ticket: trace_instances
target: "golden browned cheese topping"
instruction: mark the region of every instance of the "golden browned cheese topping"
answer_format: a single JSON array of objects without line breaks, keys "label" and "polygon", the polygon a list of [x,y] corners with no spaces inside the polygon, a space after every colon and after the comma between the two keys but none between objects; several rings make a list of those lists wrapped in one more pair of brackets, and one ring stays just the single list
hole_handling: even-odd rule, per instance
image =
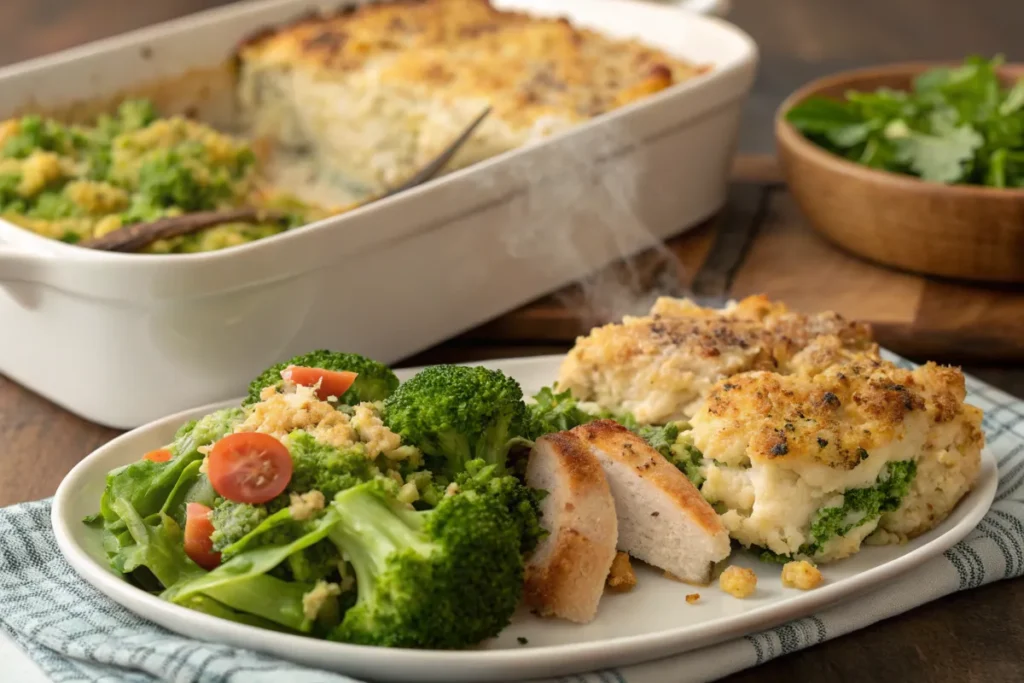
[{"label": "golden browned cheese topping", "polygon": [[929,363],[910,372],[871,354],[861,354],[841,361],[819,372],[815,366],[807,373],[797,364],[789,376],[768,372],[745,373],[721,381],[714,386],[695,421],[717,443],[742,443],[751,462],[785,459],[791,461],[813,460],[837,469],[851,470],[868,457],[872,449],[901,440],[911,419],[940,423],[949,421],[962,412],[965,395],[964,377],[958,370]]},{"label": "golden browned cheese topping", "polygon": [[[622,323],[603,326],[578,339],[559,372],[558,385],[584,401],[593,401],[610,410],[631,412],[642,423],[660,423],[690,417],[716,381],[744,371],[761,370],[788,373],[794,365],[823,366],[854,353],[878,354],[866,325],[848,321],[836,314],[805,315],[789,311],[784,305],[772,303],[763,296],[748,297],[727,310],[705,309],[687,300],[661,298],[646,317],[626,317]],[[813,342],[821,342],[813,350],[806,348]]]},{"label": "golden browned cheese topping", "polygon": [[378,74],[380,84],[420,85],[431,97],[445,100],[483,98],[489,101],[498,117],[510,123],[528,124],[545,115],[583,120],[672,86],[707,70],[633,41],[614,41],[588,30],[577,28],[564,19],[538,18],[494,8],[487,0],[407,0],[365,6],[332,16],[307,18],[283,29],[255,36],[240,48],[240,58],[267,66],[305,67],[338,79],[351,72],[371,70]]}]

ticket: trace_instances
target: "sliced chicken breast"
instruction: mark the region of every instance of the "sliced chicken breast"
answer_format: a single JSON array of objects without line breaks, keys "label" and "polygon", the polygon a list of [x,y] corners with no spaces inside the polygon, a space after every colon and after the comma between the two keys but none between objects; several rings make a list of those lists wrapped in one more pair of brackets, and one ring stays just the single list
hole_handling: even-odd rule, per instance
[{"label": "sliced chicken breast", "polygon": [[542,503],[542,523],[550,533],[537,547],[527,563],[525,581],[525,603],[540,615],[558,617],[579,623],[587,623],[595,617],[616,550],[618,531],[616,511],[609,484],[600,463],[578,436],[567,432],[558,432],[538,439],[530,455],[526,475],[527,485],[550,492]]},{"label": "sliced chicken breast", "polygon": [[729,536],[718,516],[687,477],[642,439],[614,421],[601,420],[570,430],[583,440],[604,469],[615,501],[618,524],[618,548],[636,558],[664,570],[680,580],[701,584],[709,583],[713,564],[726,558],[731,550]]}]

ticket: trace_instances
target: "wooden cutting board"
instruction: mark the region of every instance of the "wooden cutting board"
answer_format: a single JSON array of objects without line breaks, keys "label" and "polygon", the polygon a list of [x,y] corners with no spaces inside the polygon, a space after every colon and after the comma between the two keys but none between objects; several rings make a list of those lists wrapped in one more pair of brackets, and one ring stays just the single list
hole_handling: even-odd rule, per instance
[{"label": "wooden cutting board", "polygon": [[[754,238],[726,290],[732,298],[761,293],[784,302],[794,310],[810,313],[829,309],[872,324],[880,344],[916,360],[930,359],[951,363],[1024,361],[1024,289],[945,281],[887,269],[854,257],[827,242],[810,228],[784,187],[773,159],[762,157],[739,158],[733,170],[735,197],[741,197],[740,215],[756,221]],[[611,281],[635,294],[638,300],[648,299],[659,291],[683,294],[704,260],[722,222],[713,220],[666,243],[668,252],[648,252],[624,264],[616,264],[591,279],[587,286],[574,286],[523,307],[463,335],[464,340],[555,346],[568,345],[595,325],[622,315],[599,304]],[[666,280],[667,253],[679,260]]]}]

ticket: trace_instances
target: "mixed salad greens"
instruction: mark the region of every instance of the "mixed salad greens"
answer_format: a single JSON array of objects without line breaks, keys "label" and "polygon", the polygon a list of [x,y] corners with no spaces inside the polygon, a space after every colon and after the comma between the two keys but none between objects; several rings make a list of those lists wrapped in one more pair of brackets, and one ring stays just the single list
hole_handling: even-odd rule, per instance
[{"label": "mixed salad greens", "polygon": [[[389,367],[358,355],[318,351],[268,369],[253,381],[243,406],[223,409],[182,426],[169,444],[109,473],[98,513],[85,521],[101,529],[110,565],[126,580],[169,601],[217,617],[275,630],[352,643],[397,647],[448,649],[467,647],[498,634],[509,622],[522,594],[524,560],[544,536],[539,505],[546,493],[523,485],[522,458],[537,437],[602,417],[585,411],[567,394],[545,389],[527,406],[519,383],[500,372],[480,367],[435,365],[401,385]],[[642,434],[686,472],[700,455],[680,435],[679,425],[641,429],[628,416],[619,418]]]},{"label": "mixed salad greens", "polygon": [[931,69],[918,76],[909,91],[882,88],[872,92],[847,91],[844,101],[822,97],[812,97],[796,105],[786,113],[786,119],[807,137],[827,150],[860,164],[879,169],[916,176],[924,180],[948,184],[982,185],[1001,188],[1024,187],[1024,78],[1005,88],[998,74],[1003,58],[969,57],[960,67]]}]

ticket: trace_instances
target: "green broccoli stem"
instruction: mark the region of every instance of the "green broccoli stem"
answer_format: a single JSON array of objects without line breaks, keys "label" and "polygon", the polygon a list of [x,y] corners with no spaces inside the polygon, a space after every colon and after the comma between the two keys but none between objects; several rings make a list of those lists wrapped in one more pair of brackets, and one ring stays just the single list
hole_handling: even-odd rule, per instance
[{"label": "green broccoli stem", "polygon": [[303,607],[303,596],[313,588],[312,584],[284,581],[265,574],[254,574],[235,581],[221,582],[205,589],[203,594],[232,609],[244,612],[299,632],[308,632],[313,624],[305,615]]},{"label": "green broccoli stem", "polygon": [[339,522],[330,529],[329,538],[353,567],[356,577],[358,601],[372,600],[376,586],[376,579],[383,571],[388,558],[399,551],[411,550],[423,556],[431,554],[436,546],[424,540],[420,533],[425,516],[431,513],[402,509],[387,502],[367,487],[357,487],[344,492],[335,497],[334,506],[340,516]]},{"label": "green broccoli stem", "polygon": [[509,415],[501,418],[483,432],[476,444],[474,459],[481,459],[496,468],[499,475],[504,475],[507,470],[507,460],[513,416]]}]

